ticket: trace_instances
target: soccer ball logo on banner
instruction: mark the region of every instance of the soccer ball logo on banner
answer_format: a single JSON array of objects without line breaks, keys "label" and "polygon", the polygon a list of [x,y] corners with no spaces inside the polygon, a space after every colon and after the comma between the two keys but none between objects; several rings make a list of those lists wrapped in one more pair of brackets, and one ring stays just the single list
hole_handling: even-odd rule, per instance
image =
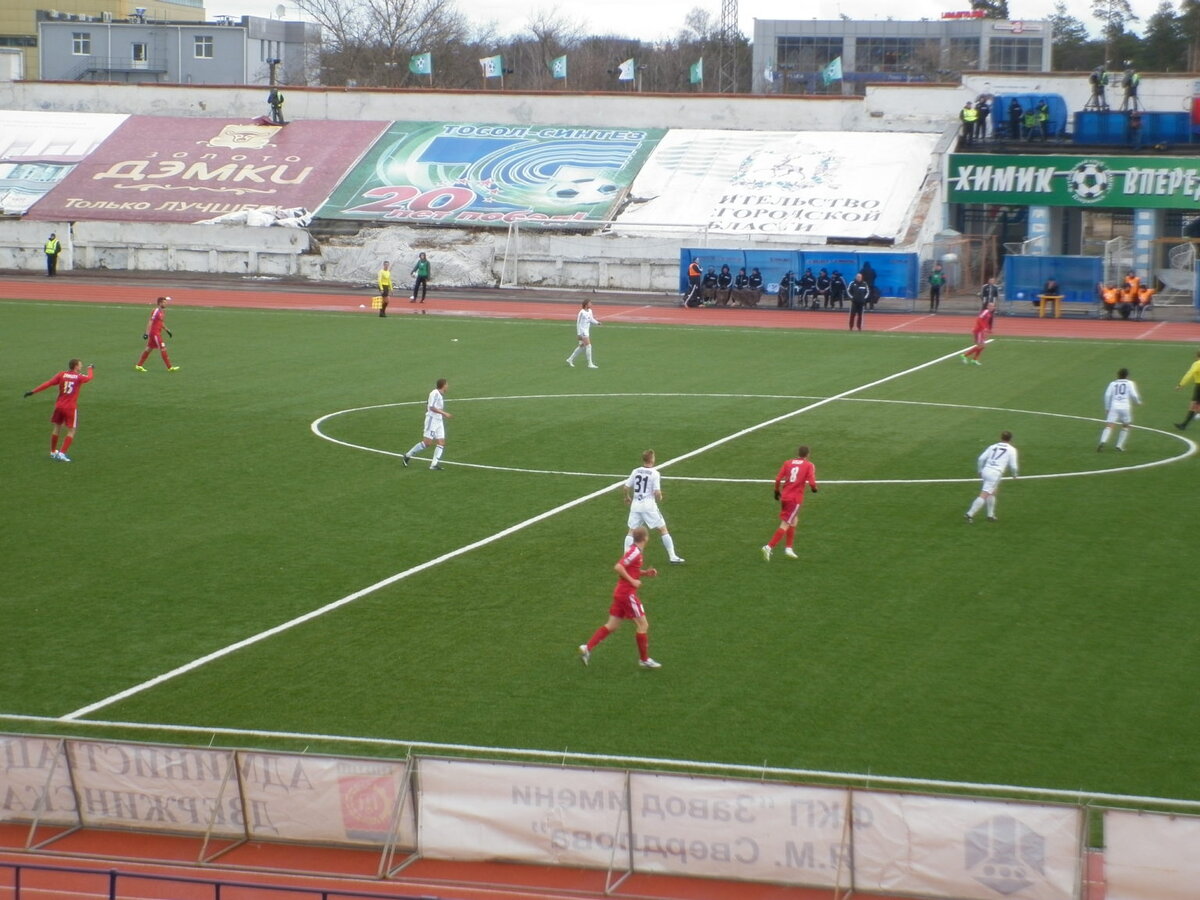
[{"label": "soccer ball logo on banner", "polygon": [[1102,201],[1107,195],[1112,183],[1112,174],[1104,162],[1093,159],[1084,159],[1066,173],[1069,191],[1074,199],[1081,203],[1090,204]]}]

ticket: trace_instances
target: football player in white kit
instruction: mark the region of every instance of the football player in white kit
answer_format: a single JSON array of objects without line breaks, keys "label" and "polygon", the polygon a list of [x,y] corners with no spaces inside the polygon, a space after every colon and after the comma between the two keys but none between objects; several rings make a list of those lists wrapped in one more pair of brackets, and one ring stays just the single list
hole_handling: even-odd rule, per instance
[{"label": "football player in white kit", "polygon": [[590,300],[585,299],[581,305],[581,309],[577,316],[576,324],[577,336],[577,345],[566,361],[567,365],[573,367],[576,358],[582,350],[585,354],[588,367],[594,369],[599,367],[593,363],[592,348],[590,338],[590,326],[601,324],[591,311],[590,306]]},{"label": "football player in white kit", "polygon": [[660,473],[655,467],[655,451],[647,450],[642,455],[643,465],[634,469],[623,485],[624,500],[630,507],[627,523],[629,529],[623,545],[627,551],[634,542],[634,530],[640,526],[658,529],[670,563],[680,564],[686,561],[676,554],[674,543],[658,505],[662,498]]},{"label": "football player in white kit", "polygon": [[988,521],[996,521],[995,508],[995,496],[1001,479],[1007,470],[1011,470],[1013,477],[1018,477],[1018,450],[1011,444],[1012,434],[1008,430],[1001,433],[1001,440],[985,449],[977,461],[977,468],[982,480],[980,493],[964,516],[967,523],[972,523],[976,514],[986,505]]},{"label": "football player in white kit", "polygon": [[1100,436],[1096,452],[1101,452],[1108,441],[1114,428],[1120,426],[1115,446],[1118,451],[1123,451],[1132,424],[1132,405],[1142,403],[1136,384],[1129,377],[1128,369],[1122,367],[1117,374],[1117,378],[1108,385],[1104,394],[1104,404],[1106,411],[1106,424]]},{"label": "football player in white kit", "polygon": [[429,395],[424,423],[422,439],[402,456],[403,466],[408,467],[410,459],[431,445],[435,445],[432,461],[429,469],[441,471],[440,460],[445,448],[445,420],[453,417],[444,407],[448,381],[444,377],[437,380],[435,389]]}]

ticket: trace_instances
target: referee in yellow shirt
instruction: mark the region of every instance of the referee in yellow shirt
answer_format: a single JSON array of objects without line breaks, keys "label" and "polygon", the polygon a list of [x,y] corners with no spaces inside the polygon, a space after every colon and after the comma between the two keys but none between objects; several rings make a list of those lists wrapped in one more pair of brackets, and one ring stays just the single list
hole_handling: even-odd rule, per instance
[{"label": "referee in yellow shirt", "polygon": [[386,260],[378,274],[378,287],[382,301],[379,315],[386,318],[386,311],[392,283],[392,275],[390,269],[390,262]]},{"label": "referee in yellow shirt", "polygon": [[1176,423],[1176,427],[1181,430],[1185,429],[1190,421],[1200,412],[1200,351],[1198,351],[1196,360],[1182,378],[1176,390],[1182,389],[1189,384],[1193,386],[1193,392],[1192,401],[1188,413],[1182,423]]}]

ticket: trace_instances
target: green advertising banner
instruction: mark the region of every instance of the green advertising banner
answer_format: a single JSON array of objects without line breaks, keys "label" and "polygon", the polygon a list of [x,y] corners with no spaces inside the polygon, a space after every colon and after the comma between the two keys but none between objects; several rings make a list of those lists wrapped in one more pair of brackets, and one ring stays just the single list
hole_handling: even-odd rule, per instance
[{"label": "green advertising banner", "polygon": [[562,126],[429,122],[394,122],[340,184],[317,214],[322,218],[367,221],[399,221],[444,224],[505,226],[512,221],[601,221],[608,218],[666,129],[629,130]]},{"label": "green advertising banner", "polygon": [[1196,209],[1200,206],[1200,159],[1172,157],[1089,156],[1054,156],[951,154],[947,182],[949,203],[1093,207]]}]

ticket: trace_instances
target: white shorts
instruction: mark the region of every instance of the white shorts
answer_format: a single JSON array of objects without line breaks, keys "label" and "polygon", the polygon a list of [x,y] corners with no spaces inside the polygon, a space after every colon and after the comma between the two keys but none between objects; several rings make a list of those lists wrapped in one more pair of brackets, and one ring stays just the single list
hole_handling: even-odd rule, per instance
[{"label": "white shorts", "polygon": [[655,502],[633,501],[628,517],[628,528],[632,529],[643,525],[649,528],[657,529],[665,526],[665,520]]},{"label": "white shorts", "polygon": [[1127,425],[1132,423],[1132,409],[1123,409],[1113,408],[1108,411],[1106,422],[1109,424],[1118,424]]},{"label": "white shorts", "polygon": [[980,473],[982,479],[981,488],[981,493],[995,493],[1003,474],[1003,470],[992,467],[986,467]]},{"label": "white shorts", "polygon": [[430,440],[444,440],[445,436],[445,426],[443,417],[436,415],[426,415],[424,426],[423,437]]}]

